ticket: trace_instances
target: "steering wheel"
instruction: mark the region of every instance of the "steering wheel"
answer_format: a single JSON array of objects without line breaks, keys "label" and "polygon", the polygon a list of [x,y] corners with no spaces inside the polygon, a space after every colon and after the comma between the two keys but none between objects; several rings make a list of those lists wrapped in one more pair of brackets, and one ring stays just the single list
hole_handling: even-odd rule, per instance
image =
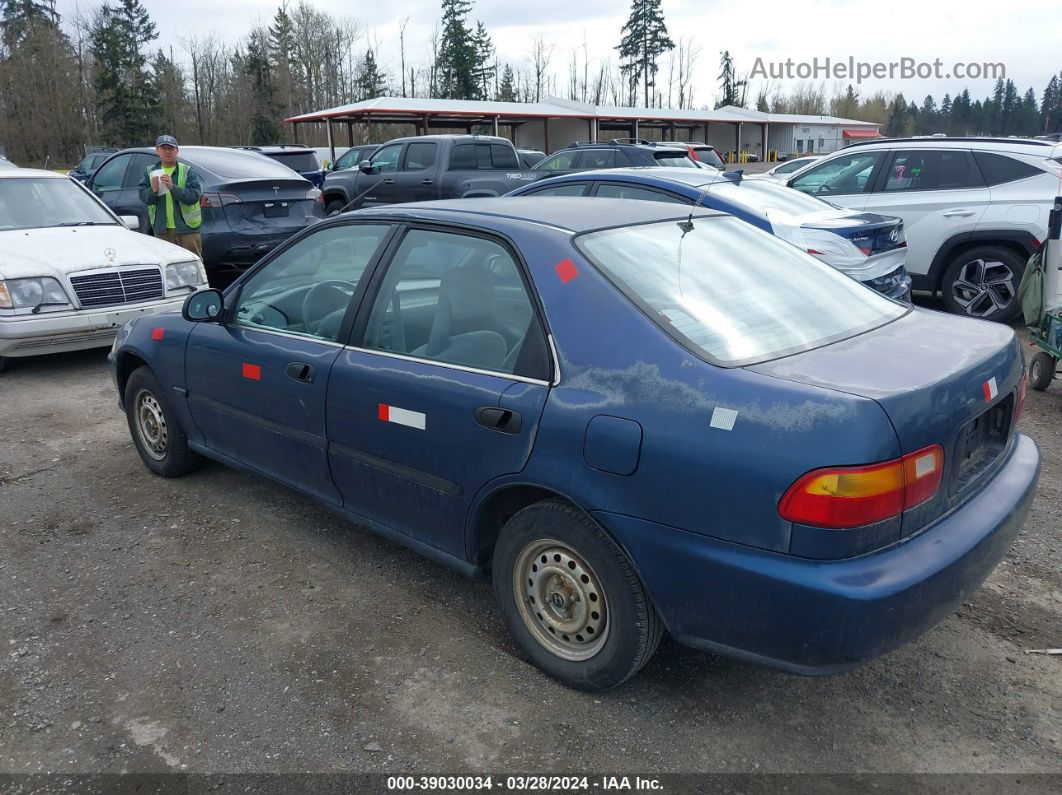
[{"label": "steering wheel", "polygon": [[345,312],[349,304],[350,299],[355,290],[355,285],[351,282],[340,280],[328,280],[316,284],[307,291],[302,301],[302,318],[305,328],[313,334],[320,335],[322,329],[327,321],[338,312]]}]

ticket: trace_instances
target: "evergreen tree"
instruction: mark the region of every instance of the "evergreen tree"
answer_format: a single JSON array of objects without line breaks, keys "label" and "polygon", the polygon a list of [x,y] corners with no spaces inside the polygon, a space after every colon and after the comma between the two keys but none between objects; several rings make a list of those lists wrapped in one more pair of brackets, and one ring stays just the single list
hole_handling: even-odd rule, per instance
[{"label": "evergreen tree", "polygon": [[519,102],[516,90],[516,82],[514,73],[511,66],[507,64],[502,72],[500,85],[495,99],[498,101],[509,102]]},{"label": "evergreen tree", "polygon": [[0,0],[0,26],[5,46],[10,49],[27,36],[33,26],[45,26],[58,27],[60,17],[55,11],[53,5],[45,0]]},{"label": "evergreen tree", "polygon": [[272,144],[277,141],[279,133],[277,120],[278,116],[275,98],[276,91],[269,56],[268,32],[260,28],[252,31],[248,39],[246,53],[241,60],[244,73],[250,78],[250,88],[252,104],[250,143],[254,145]]},{"label": "evergreen tree", "polygon": [[289,116],[308,109],[299,107],[296,97],[303,82],[301,64],[296,55],[295,29],[285,1],[276,11],[272,24],[269,28],[269,46],[273,62],[274,83],[277,90],[277,98]]},{"label": "evergreen tree", "polygon": [[490,86],[496,74],[496,67],[494,59],[494,48],[491,38],[482,22],[478,22],[475,31],[472,35],[472,42],[474,54],[474,63],[473,72],[478,88],[476,99],[487,100],[490,95]]},{"label": "evergreen tree", "polygon": [[1039,134],[1039,110],[1034,89],[1030,87],[1019,102],[1019,106],[1014,123],[1015,134],[1023,136],[1033,136]]},{"label": "evergreen tree", "polygon": [[733,60],[729,51],[722,51],[720,60],[721,70],[718,78],[722,89],[722,98],[716,107],[733,106],[744,107],[744,93],[746,86],[746,81],[737,78]]},{"label": "evergreen tree", "polygon": [[859,96],[851,84],[848,83],[844,96],[838,99],[833,105],[831,109],[831,114],[841,118],[855,119],[860,110],[860,103]]},{"label": "evergreen tree", "polygon": [[999,109],[999,134],[1004,135],[1015,134],[1015,121],[1019,107],[1020,99],[1019,99],[1016,87],[1012,80],[1008,79],[1005,85],[1002,103]]},{"label": "evergreen tree", "polygon": [[471,8],[471,0],[442,0],[442,32],[438,55],[439,93],[443,98],[462,99],[474,99],[478,97],[480,88],[476,73],[479,60],[474,33],[467,25],[465,19]]},{"label": "evergreen tree", "polygon": [[939,126],[939,115],[935,101],[931,95],[927,95],[918,114],[918,120],[916,129],[919,134],[926,134],[930,135],[941,131],[936,128]]},{"label": "evergreen tree", "polygon": [[357,101],[375,98],[386,94],[386,74],[379,69],[374,53],[370,47],[366,53],[360,64],[357,79]]},{"label": "evergreen tree", "polygon": [[1041,111],[1040,130],[1045,134],[1053,132],[1062,131],[1062,82],[1058,76],[1053,75],[1044,91],[1041,101]]},{"label": "evergreen tree", "polygon": [[140,145],[153,137],[151,133],[158,125],[153,117],[157,101],[152,80],[141,48],[156,38],[156,28],[140,0],[117,0],[116,5],[104,4],[99,10],[92,26],[90,49],[95,62],[95,82],[97,100],[104,136],[108,142],[124,146]]},{"label": "evergreen tree", "polygon": [[908,104],[902,94],[898,94],[893,101],[890,107],[888,121],[886,124],[884,134],[887,137],[903,137],[908,135]]},{"label": "evergreen tree", "polygon": [[939,132],[942,132],[948,135],[952,134],[952,111],[953,103],[950,94],[945,94],[941,102],[938,117],[940,128]]},{"label": "evergreen tree", "polygon": [[621,43],[615,48],[619,51],[621,72],[626,75],[631,89],[632,101],[636,95],[638,83],[642,84],[644,91],[644,103],[646,107],[650,106],[650,97],[653,92],[658,67],[657,60],[664,52],[674,49],[674,43],[669,37],[661,6],[661,0],[632,0],[630,17],[621,30]]}]

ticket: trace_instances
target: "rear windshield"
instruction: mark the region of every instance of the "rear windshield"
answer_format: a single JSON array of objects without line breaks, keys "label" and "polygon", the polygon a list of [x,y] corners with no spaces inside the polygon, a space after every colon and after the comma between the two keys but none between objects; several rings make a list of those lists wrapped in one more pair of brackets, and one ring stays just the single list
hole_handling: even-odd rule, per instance
[{"label": "rear windshield", "polygon": [[706,189],[711,193],[739,205],[765,212],[772,209],[791,215],[797,215],[822,211],[835,207],[826,201],[794,189],[765,180],[743,180],[737,183],[722,178],[712,182]]},{"label": "rear windshield", "polygon": [[683,153],[672,151],[666,151],[662,152],[655,152],[653,155],[658,165],[670,167],[681,167],[698,168],[693,160]]},{"label": "rear windshield", "polygon": [[906,310],[791,245],[729,215],[694,219],[694,229],[685,233],[678,222],[672,221],[602,230],[577,237],[577,246],[608,278],[667,333],[692,352],[724,367],[745,366],[814,348],[873,329],[903,315]]},{"label": "rear windshield", "polygon": [[209,149],[197,149],[189,148],[182,151],[182,158],[188,161],[193,167],[198,166],[220,177],[227,179],[289,179],[293,177],[291,169],[257,153],[239,150]]},{"label": "rear windshield", "polygon": [[697,157],[702,162],[721,169],[725,169],[725,164],[714,149],[706,147],[702,148],[698,147],[693,147]]},{"label": "rear windshield", "polygon": [[321,169],[321,165],[315,152],[311,151],[294,151],[288,152],[267,153],[267,157],[277,161],[297,172],[304,172],[317,171]]}]

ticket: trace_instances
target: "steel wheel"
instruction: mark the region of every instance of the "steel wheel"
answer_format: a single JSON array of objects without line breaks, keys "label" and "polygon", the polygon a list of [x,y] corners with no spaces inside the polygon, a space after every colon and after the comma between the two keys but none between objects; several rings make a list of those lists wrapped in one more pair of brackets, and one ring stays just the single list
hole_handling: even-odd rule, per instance
[{"label": "steel wheel", "polygon": [[1057,360],[1047,352],[1041,350],[1032,359],[1029,369],[1029,384],[1034,390],[1043,391],[1049,387],[1054,377],[1057,366]]},{"label": "steel wheel", "polygon": [[953,300],[961,307],[965,313],[973,317],[987,317],[1008,310],[1017,297],[1017,278],[1009,264],[998,260],[975,259],[964,264],[960,267],[957,277],[951,286]]},{"label": "steel wheel", "polygon": [[135,418],[135,426],[145,452],[153,458],[160,461],[166,456],[169,438],[168,428],[162,408],[155,396],[146,389],[141,389],[136,395],[134,404]]},{"label": "steel wheel", "polygon": [[513,571],[513,595],[521,617],[527,628],[541,645],[562,659],[583,662],[597,654],[606,641],[609,629],[607,600],[599,579],[589,565],[574,550],[556,539],[538,539],[526,545],[518,555]]}]

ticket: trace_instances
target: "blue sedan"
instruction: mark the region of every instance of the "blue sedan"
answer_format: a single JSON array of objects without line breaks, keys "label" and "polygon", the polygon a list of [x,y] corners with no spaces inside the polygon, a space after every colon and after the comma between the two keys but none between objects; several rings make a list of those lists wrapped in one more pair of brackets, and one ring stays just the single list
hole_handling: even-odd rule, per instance
[{"label": "blue sedan", "polygon": [[639,169],[635,168],[584,172],[542,180],[512,191],[508,196],[586,196],[600,198],[623,198],[698,205],[728,213],[790,242],[865,285],[891,298],[910,302],[912,281],[905,268],[907,245],[901,218],[840,208],[823,200],[762,179],[743,179],[740,173],[720,173],[713,170],[667,169]]},{"label": "blue sedan", "polygon": [[642,201],[502,198],[387,206],[338,216],[300,233],[221,292],[206,289],[188,297],[181,314],[142,317],[122,328],[110,357],[135,448],[151,473],[179,477],[207,458],[264,475],[319,501],[342,516],[471,576],[490,576],[506,626],[533,664],[573,687],[595,691],[619,685],[649,661],[665,629],[680,642],[807,674],[844,670],[919,636],[970,595],[1001,559],[1019,531],[1033,497],[1041,460],[1035,443],[1015,430],[1024,395],[1023,350],[1009,327],[915,309],[882,297],[779,239],[727,214]]}]

